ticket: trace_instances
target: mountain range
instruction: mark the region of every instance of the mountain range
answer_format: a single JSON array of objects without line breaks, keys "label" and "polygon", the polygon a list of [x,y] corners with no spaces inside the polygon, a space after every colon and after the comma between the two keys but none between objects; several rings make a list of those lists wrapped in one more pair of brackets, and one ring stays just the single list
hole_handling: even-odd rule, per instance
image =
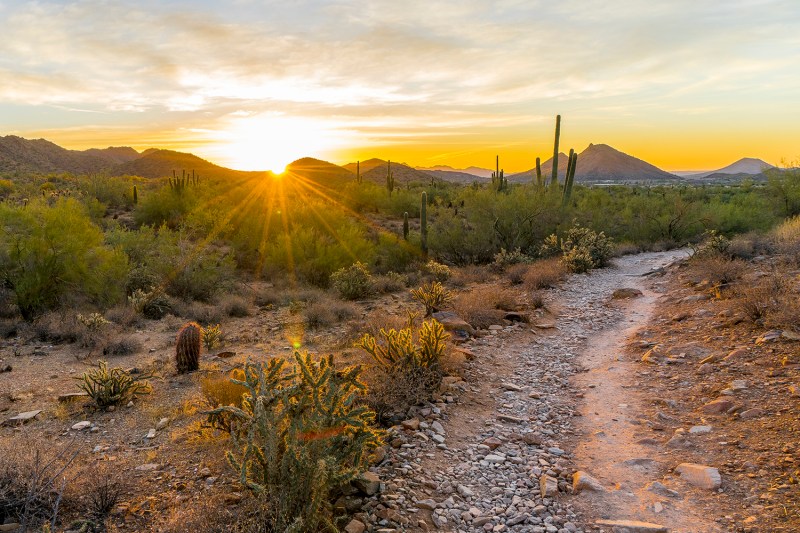
[{"label": "mountain range", "polygon": [[[173,171],[194,171],[202,176],[233,179],[267,174],[267,172],[244,172],[221,167],[190,153],[151,148],[140,153],[131,147],[111,147],[103,149],[69,150],[44,139],[30,140],[10,135],[0,138],[0,173],[28,172],[49,173],[68,172],[78,174],[101,173],[113,176],[135,175],[147,178],[159,178],[171,175]],[[575,181],[587,183],[709,181],[719,180],[726,181],[762,176],[763,169],[775,168],[760,159],[744,158],[719,170],[678,175],[667,172],[604,144],[591,144],[579,154]],[[435,179],[464,184],[486,181],[491,175],[491,170],[473,166],[465,169],[456,169],[448,166],[416,167],[392,161],[391,168],[397,186],[414,181],[426,182]],[[302,158],[290,164],[286,170],[310,181],[331,185],[356,179],[357,164],[351,163],[341,166],[313,158]],[[363,179],[382,185],[386,183],[388,162],[377,158],[358,162],[359,171]],[[523,172],[507,175],[509,181],[519,183],[535,181],[535,168]],[[565,178],[568,155],[560,152],[558,162],[558,174],[560,181]],[[552,171],[552,157],[541,164],[542,177],[549,181]]]}]

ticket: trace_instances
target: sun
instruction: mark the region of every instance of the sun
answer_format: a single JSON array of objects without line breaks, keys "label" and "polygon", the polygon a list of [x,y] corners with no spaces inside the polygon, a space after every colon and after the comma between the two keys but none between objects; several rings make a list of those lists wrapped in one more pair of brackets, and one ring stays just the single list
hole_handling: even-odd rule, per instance
[{"label": "sun", "polygon": [[336,134],[335,128],[330,124],[317,120],[306,118],[267,113],[253,116],[234,117],[219,135],[216,143],[209,149],[216,153],[221,164],[237,170],[269,170],[275,173],[282,173],[288,164],[300,158],[308,156],[321,157],[341,144],[341,136]]}]

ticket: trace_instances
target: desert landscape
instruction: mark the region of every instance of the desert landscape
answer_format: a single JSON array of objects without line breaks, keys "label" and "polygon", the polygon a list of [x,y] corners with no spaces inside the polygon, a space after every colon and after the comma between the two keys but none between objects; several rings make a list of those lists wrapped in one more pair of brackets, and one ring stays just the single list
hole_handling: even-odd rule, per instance
[{"label": "desert landscape", "polygon": [[[710,11],[702,6],[652,8],[634,1],[622,11],[478,2],[429,6],[354,2],[213,5],[0,2],[0,236],[0,532],[285,532],[758,533],[799,531],[800,275],[800,170],[796,163],[796,77],[788,72],[799,21],[791,4],[773,0]],[[571,40],[551,28],[567,20],[580,29]],[[417,69],[436,58],[424,77]]]}]

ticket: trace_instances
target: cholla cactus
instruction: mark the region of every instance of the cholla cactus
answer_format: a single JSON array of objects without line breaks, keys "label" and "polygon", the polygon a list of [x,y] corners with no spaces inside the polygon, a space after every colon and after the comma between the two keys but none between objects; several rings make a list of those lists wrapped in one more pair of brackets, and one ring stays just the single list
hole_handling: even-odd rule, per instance
[{"label": "cholla cactus", "polygon": [[110,323],[110,321],[106,320],[101,314],[97,313],[92,313],[87,316],[80,314],[77,315],[77,320],[86,327],[89,331],[96,332],[103,328],[106,325]]},{"label": "cholla cactus", "polygon": [[425,316],[427,317],[438,311],[452,300],[452,293],[444,287],[440,282],[435,281],[428,284],[424,284],[419,288],[410,290],[413,299],[421,303],[425,306]]}]

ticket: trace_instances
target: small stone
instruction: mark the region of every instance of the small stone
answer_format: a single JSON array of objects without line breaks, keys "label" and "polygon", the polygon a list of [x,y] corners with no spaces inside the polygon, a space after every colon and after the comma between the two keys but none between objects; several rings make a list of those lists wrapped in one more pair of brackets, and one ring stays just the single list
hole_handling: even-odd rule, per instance
[{"label": "small stone", "polygon": [[416,502],[416,506],[421,509],[433,511],[437,506],[435,500],[431,499],[425,499]]},{"label": "small stone", "polygon": [[144,438],[147,439],[151,439],[155,438],[156,434],[156,430],[155,428],[151,428],[145,436]]},{"label": "small stone", "polygon": [[755,344],[760,345],[769,343],[779,339],[782,335],[782,330],[773,330],[763,334],[756,339]]},{"label": "small stone", "polygon": [[491,324],[488,328],[489,331],[501,331],[504,329],[503,326],[494,324],[492,326]]},{"label": "small stone", "polygon": [[161,468],[161,465],[153,463],[147,463],[136,467],[135,470],[140,471],[152,471],[157,470]]},{"label": "small stone", "polygon": [[71,429],[77,431],[81,431],[86,429],[90,427],[91,426],[91,422],[87,421],[81,421],[71,426]]},{"label": "small stone", "polygon": [[160,431],[161,430],[165,428],[166,428],[169,423],[169,418],[164,417],[160,419],[156,426],[156,429]]},{"label": "small stone", "polygon": [[718,414],[726,412],[732,408],[734,404],[731,400],[724,398],[719,398],[715,400],[706,404],[701,407],[701,411],[708,414]]},{"label": "small stone", "polygon": [[64,403],[73,401],[79,398],[85,398],[89,395],[85,392],[72,392],[70,393],[66,393],[58,395],[58,401]]},{"label": "small stone", "polygon": [[42,410],[35,410],[31,411],[25,412],[20,413],[15,416],[10,418],[3,422],[3,425],[11,426],[24,424],[32,420],[42,412]]},{"label": "small stone", "polygon": [[401,422],[401,425],[406,429],[410,430],[415,431],[419,429],[420,421],[416,418],[411,418],[413,419],[406,420]]},{"label": "small stone", "polygon": [[540,477],[540,493],[542,498],[550,497],[558,493],[558,480],[546,474],[545,474]]},{"label": "small stone", "polygon": [[691,463],[682,463],[675,468],[675,471],[680,474],[681,478],[685,480],[691,484],[704,489],[718,489],[721,485],[721,477],[717,468]]},{"label": "small stone", "polygon": [[431,429],[435,432],[440,435],[445,435],[445,431],[443,426],[437,421],[435,421],[431,423]]},{"label": "small stone", "polygon": [[605,490],[602,484],[595,478],[584,471],[576,471],[573,475],[573,492],[577,493],[584,489],[592,491],[604,492]]},{"label": "small stone", "polygon": [[748,352],[746,348],[736,348],[727,354],[724,358],[725,361],[738,360],[742,359],[748,355]]},{"label": "small stone", "polygon": [[506,457],[502,455],[496,454],[490,454],[485,457],[486,462],[498,464],[506,461]]},{"label": "small stone", "polygon": [[348,523],[344,529],[345,533],[364,533],[366,530],[366,525],[362,522],[358,520],[354,519]]},{"label": "small stone", "polygon": [[669,488],[660,482],[656,481],[646,484],[646,489],[651,492],[664,496],[672,498],[681,498],[680,493],[674,490]]},{"label": "small stone", "polygon": [[494,450],[500,446],[502,445],[502,441],[499,439],[495,437],[490,437],[486,439],[481,443],[489,447],[490,450]]},{"label": "small stone", "polygon": [[689,433],[692,434],[697,434],[697,435],[710,433],[712,431],[712,427],[710,426],[704,425],[702,426],[693,426],[689,429]]},{"label": "small stone", "polygon": [[526,421],[522,418],[516,417],[510,415],[500,414],[497,416],[498,420],[518,424],[522,424]]},{"label": "small stone", "polygon": [[738,415],[742,419],[749,419],[758,418],[762,417],[765,413],[764,409],[757,408],[753,408],[742,412]]},{"label": "small stone", "polygon": [[626,288],[628,287],[615,290],[612,295],[612,299],[626,299],[638,297],[643,295],[642,291],[638,289],[634,288]]},{"label": "small stone", "polygon": [[353,482],[354,486],[365,495],[371,496],[380,491],[380,478],[375,473],[367,471],[358,476]]}]

